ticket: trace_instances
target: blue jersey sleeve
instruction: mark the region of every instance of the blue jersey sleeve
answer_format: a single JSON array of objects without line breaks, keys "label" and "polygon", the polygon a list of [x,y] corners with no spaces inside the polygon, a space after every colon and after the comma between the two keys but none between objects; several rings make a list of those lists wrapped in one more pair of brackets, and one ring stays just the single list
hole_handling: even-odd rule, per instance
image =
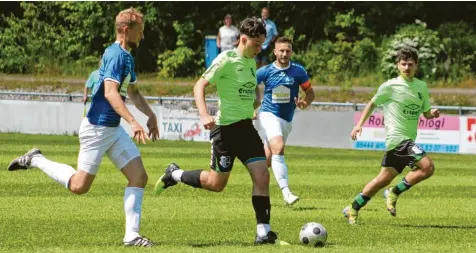
[{"label": "blue jersey sleeve", "polygon": [[[104,54],[103,59],[104,75],[103,80],[107,80],[115,82],[119,84],[121,84],[123,80],[124,76],[123,78],[125,67],[125,62],[122,56],[118,53],[112,50],[109,50]],[[134,81],[135,79],[135,73],[134,75]]]},{"label": "blue jersey sleeve", "polygon": [[266,66],[259,68],[256,73],[257,80],[257,84],[259,85],[265,81],[266,80],[266,76],[267,68]]},{"label": "blue jersey sleeve", "polygon": [[137,81],[135,70],[135,65],[133,61],[132,62],[132,69],[130,75],[131,75],[130,84],[134,85],[135,83],[136,85]]},{"label": "blue jersey sleeve", "polygon": [[298,65],[299,67],[299,72],[298,70],[299,75],[299,79],[300,83],[299,83],[300,85],[304,83],[305,83],[310,80],[310,77],[308,75],[306,70],[302,66]]}]

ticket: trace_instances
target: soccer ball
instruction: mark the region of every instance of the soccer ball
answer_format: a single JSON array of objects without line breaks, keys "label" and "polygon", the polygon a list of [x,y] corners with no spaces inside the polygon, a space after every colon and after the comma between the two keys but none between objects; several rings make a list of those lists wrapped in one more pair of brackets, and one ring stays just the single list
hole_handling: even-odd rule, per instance
[{"label": "soccer ball", "polygon": [[300,240],[303,244],[308,245],[314,247],[322,247],[326,244],[327,238],[327,232],[325,228],[320,224],[315,222],[311,222],[306,224],[301,228],[300,235]]}]

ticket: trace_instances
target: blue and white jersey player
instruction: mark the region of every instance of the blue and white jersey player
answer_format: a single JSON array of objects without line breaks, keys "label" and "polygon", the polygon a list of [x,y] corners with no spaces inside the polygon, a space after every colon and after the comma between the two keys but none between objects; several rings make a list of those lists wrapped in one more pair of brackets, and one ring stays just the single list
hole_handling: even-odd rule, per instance
[{"label": "blue and white jersey player", "polygon": [[[145,144],[146,139],[156,140],[159,135],[156,116],[136,86],[136,76],[134,70],[134,60],[129,51],[138,46],[140,41],[143,37],[144,24],[142,14],[133,8],[129,8],[120,12],[116,17],[116,41],[106,49],[102,59],[98,84],[93,88],[92,102],[89,112],[80,125],[79,132],[80,152],[79,150],[77,170],[68,165],[55,162],[47,159],[38,148],[34,148],[24,155],[13,160],[8,166],[8,170],[38,168],[73,193],[78,194],[84,194],[88,192],[96,176],[104,154],[106,154],[115,166],[129,181],[124,193],[124,208],[126,221],[123,242],[125,246],[151,247],[154,243],[139,234],[142,203],[144,188],[147,182],[147,175],[142,162],[138,148],[120,125],[121,117],[129,123],[136,140]],[[125,102],[125,95],[128,95],[138,109],[149,117],[147,124],[149,131],[148,137],[141,125],[137,122],[127,108]]]},{"label": "blue and white jersey player", "polygon": [[[305,70],[301,65],[291,62],[292,48],[291,40],[285,37],[281,37],[276,40],[275,45],[274,53],[276,57],[276,61],[259,69],[257,73],[258,84],[264,83],[264,99],[258,116],[265,138],[264,142],[268,167],[272,167],[273,172],[283,195],[284,201],[290,206],[300,199],[290,191],[288,183],[288,169],[284,157],[284,149],[287,138],[292,128],[292,121],[296,107],[303,109],[309,105],[314,100],[315,94],[310,84],[310,79]],[[304,99],[299,98],[299,86],[306,94]]]}]

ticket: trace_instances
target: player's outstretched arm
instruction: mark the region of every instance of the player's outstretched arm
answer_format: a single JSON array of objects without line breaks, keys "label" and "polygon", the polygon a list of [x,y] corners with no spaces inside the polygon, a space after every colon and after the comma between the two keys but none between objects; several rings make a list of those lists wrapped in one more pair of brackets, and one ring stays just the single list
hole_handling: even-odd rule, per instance
[{"label": "player's outstretched arm", "polygon": [[127,108],[118,91],[118,83],[112,81],[106,80],[104,83],[104,87],[105,97],[116,112],[131,125],[131,128],[134,134],[134,137],[139,144],[141,142],[145,144],[145,139],[149,139],[145,133],[144,130],[134,118]]},{"label": "player's outstretched arm", "polygon": [[195,102],[199,112],[201,122],[205,129],[210,130],[208,129],[213,129],[215,126],[215,121],[213,117],[209,115],[207,110],[205,98],[205,88],[209,83],[206,79],[202,77],[197,82],[194,87],[194,96]]},{"label": "player's outstretched arm", "polygon": [[128,93],[129,97],[137,108],[148,117],[147,126],[149,130],[149,135],[148,133],[149,138],[153,141],[157,140],[159,137],[159,130],[158,125],[157,118],[155,114],[152,110],[146,99],[143,96],[136,85],[129,85],[128,88]]},{"label": "player's outstretched arm", "polygon": [[356,141],[358,133],[360,136],[362,131],[362,126],[372,113],[376,106],[373,100],[368,103],[367,104],[364,109],[359,121],[355,127],[353,129],[351,133],[351,138]]}]

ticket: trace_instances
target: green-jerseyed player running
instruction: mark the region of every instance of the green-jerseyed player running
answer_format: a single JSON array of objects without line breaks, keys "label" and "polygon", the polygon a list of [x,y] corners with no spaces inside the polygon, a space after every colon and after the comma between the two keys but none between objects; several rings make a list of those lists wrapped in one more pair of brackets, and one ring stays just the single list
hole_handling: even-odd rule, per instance
[{"label": "green-jerseyed player running", "polygon": [[426,83],[414,77],[418,65],[418,56],[415,48],[405,47],[398,51],[396,58],[400,76],[390,80],[381,85],[373,98],[366,106],[358,123],[350,133],[353,140],[357,140],[357,135],[361,133],[363,125],[377,105],[382,105],[385,120],[386,140],[386,153],[382,160],[380,173],[364,187],[361,193],[357,195],[351,204],[344,209],[343,213],[348,220],[349,224],[356,224],[359,210],[381,189],[385,187],[408,166],[412,169],[402,180],[401,182],[385,191],[387,209],[391,215],[396,216],[396,203],[400,194],[408,190],[414,185],[432,176],[435,169],[432,161],[427,155],[424,150],[415,144],[419,117],[422,112],[426,120],[439,117],[439,109],[430,109],[429,95]]},{"label": "green-jerseyed player running", "polygon": [[[252,123],[254,111],[260,104],[256,97],[257,80],[256,75],[256,63],[253,58],[259,53],[266,34],[265,24],[258,18],[247,18],[240,24],[240,37],[239,46],[235,49],[222,52],[197,82],[194,88],[195,101],[199,111],[201,123],[205,129],[211,129],[210,137],[212,148],[210,166],[210,170],[182,170],[176,163],[171,163],[156,184],[154,191],[158,194],[180,182],[190,186],[216,192],[222,191],[227,184],[236,157],[246,166],[252,179],[253,186],[252,191],[252,202],[257,223],[256,244],[288,244],[277,240],[277,235],[270,230],[270,211],[271,207],[269,195],[269,173],[267,168],[265,152],[262,141]],[[216,119],[208,114],[205,101],[205,87],[210,83],[216,84],[219,100],[219,109]]]}]

